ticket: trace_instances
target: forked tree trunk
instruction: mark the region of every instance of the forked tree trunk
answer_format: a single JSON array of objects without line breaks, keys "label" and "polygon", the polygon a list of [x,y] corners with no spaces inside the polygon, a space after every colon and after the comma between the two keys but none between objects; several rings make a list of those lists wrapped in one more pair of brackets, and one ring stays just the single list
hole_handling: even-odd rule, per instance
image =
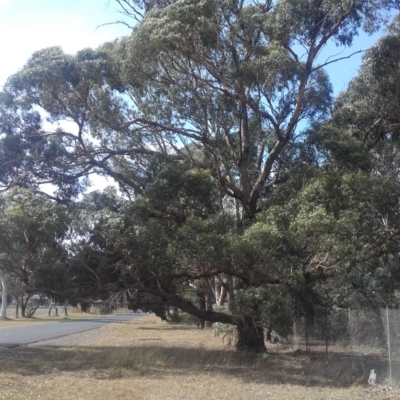
[{"label": "forked tree trunk", "polygon": [[216,301],[216,305],[219,307],[223,305],[225,303],[227,292],[225,287],[221,282],[217,281],[216,280],[214,287],[214,294]]},{"label": "forked tree trunk", "polygon": [[38,302],[36,306],[32,307],[29,311],[28,315],[27,316],[28,318],[32,317],[40,305],[40,302],[41,304],[43,297],[43,293],[42,296],[41,294]]},{"label": "forked tree trunk", "polygon": [[253,318],[247,316],[243,318],[243,322],[237,325],[237,349],[240,350],[254,351],[260,353],[265,351],[264,337],[263,333],[263,329],[261,325],[254,322]]},{"label": "forked tree trunk", "polygon": [[20,302],[21,312],[21,317],[26,317],[26,311],[27,307],[30,297],[30,295],[29,295],[24,298],[24,296],[21,296]]}]

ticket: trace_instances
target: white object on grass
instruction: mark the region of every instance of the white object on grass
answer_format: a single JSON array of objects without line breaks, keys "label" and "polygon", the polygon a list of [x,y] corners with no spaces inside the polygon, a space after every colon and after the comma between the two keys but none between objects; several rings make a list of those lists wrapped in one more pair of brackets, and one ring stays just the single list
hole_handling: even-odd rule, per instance
[{"label": "white object on grass", "polygon": [[372,385],[375,385],[376,378],[376,374],[374,369],[373,368],[370,372],[370,377],[369,375],[368,383]]}]

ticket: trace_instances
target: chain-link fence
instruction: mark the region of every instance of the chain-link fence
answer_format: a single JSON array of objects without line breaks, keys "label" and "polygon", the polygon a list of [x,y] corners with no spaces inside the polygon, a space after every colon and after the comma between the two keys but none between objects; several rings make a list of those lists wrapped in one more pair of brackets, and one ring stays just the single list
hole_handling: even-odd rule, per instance
[{"label": "chain-link fence", "polygon": [[[400,386],[400,310],[393,310],[386,308],[374,310],[346,309],[331,310],[323,309],[317,311],[311,316],[296,319],[293,326],[293,333],[290,338],[292,348],[309,352],[341,355],[340,357],[350,359],[352,367],[357,364],[361,364],[363,369],[367,369],[371,365],[379,365],[381,374],[386,375],[386,384]],[[370,360],[369,365],[364,367],[365,360]]]},{"label": "chain-link fence", "polygon": [[387,307],[385,310],[381,310],[381,315],[384,322],[384,326],[386,339],[388,358],[389,368],[389,381],[396,385],[396,386],[400,386],[400,310],[391,310]]}]

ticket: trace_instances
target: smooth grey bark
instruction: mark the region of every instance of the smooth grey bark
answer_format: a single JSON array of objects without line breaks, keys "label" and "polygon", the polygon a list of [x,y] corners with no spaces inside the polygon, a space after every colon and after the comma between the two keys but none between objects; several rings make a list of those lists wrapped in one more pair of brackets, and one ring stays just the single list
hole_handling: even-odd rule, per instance
[{"label": "smooth grey bark", "polygon": [[1,275],[0,278],[2,286],[2,305],[1,309],[0,318],[4,319],[7,318],[7,311],[8,303],[7,299],[8,293],[8,284],[7,277],[3,275]]}]

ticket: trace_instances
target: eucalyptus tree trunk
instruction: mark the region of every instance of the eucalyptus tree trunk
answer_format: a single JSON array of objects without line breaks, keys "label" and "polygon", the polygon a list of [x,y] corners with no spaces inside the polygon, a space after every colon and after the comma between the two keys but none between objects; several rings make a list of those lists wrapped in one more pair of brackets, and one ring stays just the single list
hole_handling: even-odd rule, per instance
[{"label": "eucalyptus tree trunk", "polygon": [[[233,332],[236,342],[236,346],[238,350],[254,351],[259,353],[265,351],[264,334],[261,322],[256,318],[248,316],[244,316],[239,324],[235,324]],[[237,313],[234,292],[234,277],[228,277],[227,282],[228,285],[227,296],[228,307],[229,311],[232,315]]]},{"label": "eucalyptus tree trunk", "polygon": [[[206,310],[211,311],[213,310],[212,303],[212,292],[211,287],[209,287],[206,293],[205,300],[205,306]],[[214,324],[210,321],[205,321],[205,328],[212,328],[212,324]]]},{"label": "eucalyptus tree trunk", "polygon": [[250,350],[255,351],[260,353],[265,351],[265,347],[263,329],[260,323],[252,318],[247,316],[243,318],[243,322],[237,325],[237,349],[242,350]]},{"label": "eucalyptus tree trunk", "polygon": [[26,311],[27,301],[26,303],[22,295],[19,302],[20,303],[21,313],[21,317],[25,318],[26,316]]},{"label": "eucalyptus tree trunk", "polygon": [[43,297],[43,295],[41,295],[37,304],[35,305],[37,306],[32,306],[29,311],[27,316],[28,318],[32,317],[40,305],[42,301]]},{"label": "eucalyptus tree trunk", "polygon": [[53,302],[51,299],[50,302],[48,312],[48,316],[51,316],[51,314],[53,306]]},{"label": "eucalyptus tree trunk", "polygon": [[224,304],[226,300],[227,292],[225,286],[224,286],[220,283],[222,282],[216,281],[214,288],[214,293],[216,301],[216,305],[219,307],[223,305]]},{"label": "eucalyptus tree trunk", "polygon": [[27,313],[28,308],[28,304],[30,300],[31,296],[29,295],[25,296],[21,296],[21,316],[25,318],[27,318],[29,317],[29,313]]},{"label": "eucalyptus tree trunk", "polygon": [[[212,311],[213,309],[213,304],[212,306],[213,300],[213,292],[212,287],[210,282],[207,278],[203,278],[202,281],[202,285],[204,296],[204,309],[208,311]],[[212,321],[205,320],[204,324],[204,328],[212,328]]]},{"label": "eucalyptus tree trunk", "polygon": [[227,296],[228,308],[229,312],[232,314],[236,314],[236,308],[234,292],[234,279],[232,276],[228,276],[227,280],[227,284],[228,288],[226,296]]},{"label": "eucalyptus tree trunk", "polygon": [[0,280],[1,278],[2,290],[2,301],[1,314],[0,316],[2,319],[6,319],[7,317],[7,311],[8,303],[7,299],[8,293],[8,285],[7,278],[3,275],[1,275]]}]

